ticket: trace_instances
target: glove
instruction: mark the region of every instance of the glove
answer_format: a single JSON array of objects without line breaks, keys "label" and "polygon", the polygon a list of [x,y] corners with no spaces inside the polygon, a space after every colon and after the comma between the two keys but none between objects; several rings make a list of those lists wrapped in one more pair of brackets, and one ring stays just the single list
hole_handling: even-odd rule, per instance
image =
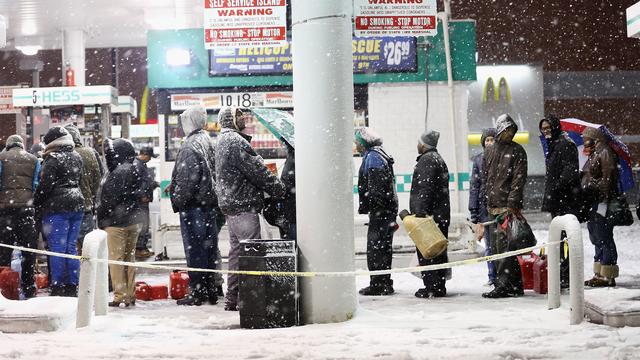
[{"label": "glove", "polygon": [[603,202],[601,202],[600,204],[599,202],[597,209],[597,213],[604,217],[606,217],[607,207],[608,206],[607,203]]}]

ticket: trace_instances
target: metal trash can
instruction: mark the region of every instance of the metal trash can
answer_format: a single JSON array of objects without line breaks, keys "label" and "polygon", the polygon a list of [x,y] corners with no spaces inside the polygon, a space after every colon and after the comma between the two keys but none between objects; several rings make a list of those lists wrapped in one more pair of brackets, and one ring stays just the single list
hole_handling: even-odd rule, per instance
[{"label": "metal trash can", "polygon": [[[240,327],[254,329],[288,327],[298,325],[297,277],[239,275],[239,292],[238,305],[240,317]],[[297,271],[297,251],[295,241],[289,240],[273,240],[244,240],[240,242],[241,251],[239,258],[239,269],[251,271],[267,271],[290,272]]]}]

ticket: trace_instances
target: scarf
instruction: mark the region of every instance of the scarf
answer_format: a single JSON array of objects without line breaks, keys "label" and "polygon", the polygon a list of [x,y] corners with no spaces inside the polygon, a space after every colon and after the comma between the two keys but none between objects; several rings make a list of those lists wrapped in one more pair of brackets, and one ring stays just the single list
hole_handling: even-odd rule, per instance
[{"label": "scarf", "polygon": [[44,151],[43,156],[44,157],[48,156],[50,153],[58,151],[64,147],[69,147],[74,148],[75,144],[71,135],[67,134],[47,144]]}]

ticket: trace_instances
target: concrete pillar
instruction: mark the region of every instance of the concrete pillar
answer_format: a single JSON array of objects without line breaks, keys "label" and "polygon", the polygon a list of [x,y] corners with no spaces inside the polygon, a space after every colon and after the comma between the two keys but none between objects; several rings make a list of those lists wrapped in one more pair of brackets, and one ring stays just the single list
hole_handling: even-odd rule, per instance
[{"label": "concrete pillar", "polygon": [[[292,0],[293,33],[293,79],[296,143],[296,169],[297,229],[301,271],[350,271],[354,269],[353,200],[352,160],[354,104],[351,42],[352,38],[352,2],[341,0]],[[323,323],[344,321],[350,319],[355,310],[357,302],[354,277],[301,278],[301,293],[302,318],[305,323]]]},{"label": "concrete pillar", "polygon": [[81,29],[64,29],[63,34],[62,61],[62,80],[63,86],[69,86],[66,82],[66,77],[67,63],[74,72],[75,78],[75,86],[85,86],[85,32]]}]

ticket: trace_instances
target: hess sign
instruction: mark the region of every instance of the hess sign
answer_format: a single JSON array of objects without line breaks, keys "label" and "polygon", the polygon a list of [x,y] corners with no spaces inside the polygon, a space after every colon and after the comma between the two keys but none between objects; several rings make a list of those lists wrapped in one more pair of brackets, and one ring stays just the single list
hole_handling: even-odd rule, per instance
[{"label": "hess sign", "polygon": [[111,86],[88,86],[84,87],[56,87],[34,88],[21,88],[13,90],[13,106],[18,107],[41,107],[52,106],[75,105],[86,105],[107,104],[118,105],[118,93],[116,89]]}]

